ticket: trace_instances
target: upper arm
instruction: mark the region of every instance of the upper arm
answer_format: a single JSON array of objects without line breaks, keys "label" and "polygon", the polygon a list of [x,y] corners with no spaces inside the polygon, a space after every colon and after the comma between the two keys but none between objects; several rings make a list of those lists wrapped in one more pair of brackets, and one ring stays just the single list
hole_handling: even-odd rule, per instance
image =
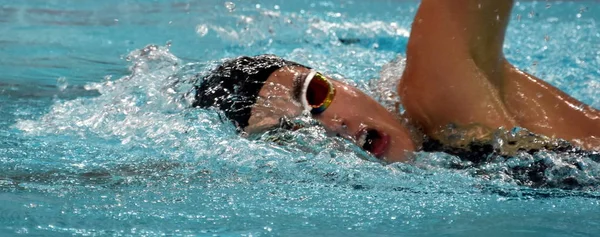
[{"label": "upper arm", "polygon": [[423,0],[413,24],[407,50],[407,64],[398,89],[408,116],[425,130],[429,135],[451,123],[464,126],[477,124],[493,129],[500,127],[511,127],[516,124],[502,103],[497,87],[503,77],[499,72],[504,58],[501,51],[505,28],[513,1],[501,1],[459,0],[445,1]]}]

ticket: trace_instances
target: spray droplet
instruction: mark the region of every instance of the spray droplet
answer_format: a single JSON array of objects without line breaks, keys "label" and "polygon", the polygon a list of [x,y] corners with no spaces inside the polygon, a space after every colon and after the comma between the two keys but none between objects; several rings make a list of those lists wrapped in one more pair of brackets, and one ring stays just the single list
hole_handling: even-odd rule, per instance
[{"label": "spray droplet", "polygon": [[233,12],[235,9],[235,4],[232,2],[225,2],[224,6],[225,4],[225,7],[230,11],[228,12]]},{"label": "spray droplet", "polygon": [[62,92],[63,91],[68,87],[68,83],[66,77],[59,77],[57,80],[57,86],[59,90],[60,91]]}]

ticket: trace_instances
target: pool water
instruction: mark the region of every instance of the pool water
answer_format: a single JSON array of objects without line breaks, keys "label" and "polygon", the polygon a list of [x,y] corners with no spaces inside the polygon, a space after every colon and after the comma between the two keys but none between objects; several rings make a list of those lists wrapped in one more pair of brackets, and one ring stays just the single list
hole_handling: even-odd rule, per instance
[{"label": "pool water", "polygon": [[[190,92],[197,74],[204,74],[226,57],[272,53],[310,66],[358,87],[389,105],[395,100],[387,95],[401,73],[410,26],[419,2],[413,1],[295,1],[261,0],[244,1],[40,0],[16,1],[0,0],[0,236],[32,235],[37,236],[341,236],[595,236],[600,230],[600,169],[598,156],[544,152],[474,165],[447,154],[420,152],[413,163],[383,165],[347,141],[325,137],[318,125],[294,133],[270,134],[250,139],[240,138],[231,124],[223,123],[216,112],[189,108]],[[586,103],[600,109],[600,5],[594,1],[558,2],[516,2],[505,45],[506,57],[517,66],[544,79]],[[542,179],[534,180],[527,173],[540,162],[549,167],[535,174]]]}]

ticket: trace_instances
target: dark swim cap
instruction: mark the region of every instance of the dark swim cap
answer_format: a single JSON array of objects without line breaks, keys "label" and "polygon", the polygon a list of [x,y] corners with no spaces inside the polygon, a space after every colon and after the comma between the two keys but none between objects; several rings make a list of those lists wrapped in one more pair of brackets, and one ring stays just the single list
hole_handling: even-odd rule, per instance
[{"label": "dark swim cap", "polygon": [[223,111],[227,118],[231,120],[241,131],[248,125],[248,121],[251,115],[252,106],[255,104],[259,93],[266,80],[276,70],[286,66],[303,66],[297,63],[285,60],[274,55],[261,55],[252,57],[243,56],[226,61],[215,69],[208,75],[204,77],[199,86],[196,86],[196,91],[195,100],[192,106],[203,108],[215,108]]}]

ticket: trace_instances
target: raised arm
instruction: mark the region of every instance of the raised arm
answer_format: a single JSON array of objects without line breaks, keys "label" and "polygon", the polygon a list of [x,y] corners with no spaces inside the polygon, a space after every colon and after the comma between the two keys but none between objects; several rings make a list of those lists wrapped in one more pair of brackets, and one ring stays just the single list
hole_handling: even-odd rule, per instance
[{"label": "raised arm", "polygon": [[[407,50],[407,65],[398,89],[408,117],[431,137],[443,141],[458,130],[468,135],[463,140],[467,142],[488,137],[499,128],[525,127],[533,132],[552,137],[562,138],[579,143],[588,149],[600,145],[600,112],[580,102],[554,87],[531,75],[521,72],[506,61],[502,51],[506,28],[508,24],[513,0],[457,0],[449,1],[423,0],[414,20]],[[448,130],[448,125],[456,129]]]},{"label": "raised arm", "polygon": [[[419,56],[428,57],[437,52],[444,52],[463,59],[469,58],[489,77],[496,78],[501,70],[504,57],[502,51],[506,28],[508,24],[513,2],[512,0],[454,0],[450,1],[428,0],[423,0],[414,21],[407,51],[409,56]],[[437,60],[448,61],[448,59],[437,57]],[[457,63],[465,63],[458,60]]]},{"label": "raised arm", "polygon": [[[447,1],[423,0],[415,17],[412,28],[407,50],[407,65],[398,89],[408,117],[428,135],[438,140],[445,140],[448,125],[453,125],[467,131],[474,140],[488,136],[500,127],[512,128],[518,124],[505,108],[497,88],[497,82],[502,77],[501,72],[503,58],[501,48],[510,10],[513,1],[493,1],[459,0]],[[487,80],[492,77],[498,80]]]}]

